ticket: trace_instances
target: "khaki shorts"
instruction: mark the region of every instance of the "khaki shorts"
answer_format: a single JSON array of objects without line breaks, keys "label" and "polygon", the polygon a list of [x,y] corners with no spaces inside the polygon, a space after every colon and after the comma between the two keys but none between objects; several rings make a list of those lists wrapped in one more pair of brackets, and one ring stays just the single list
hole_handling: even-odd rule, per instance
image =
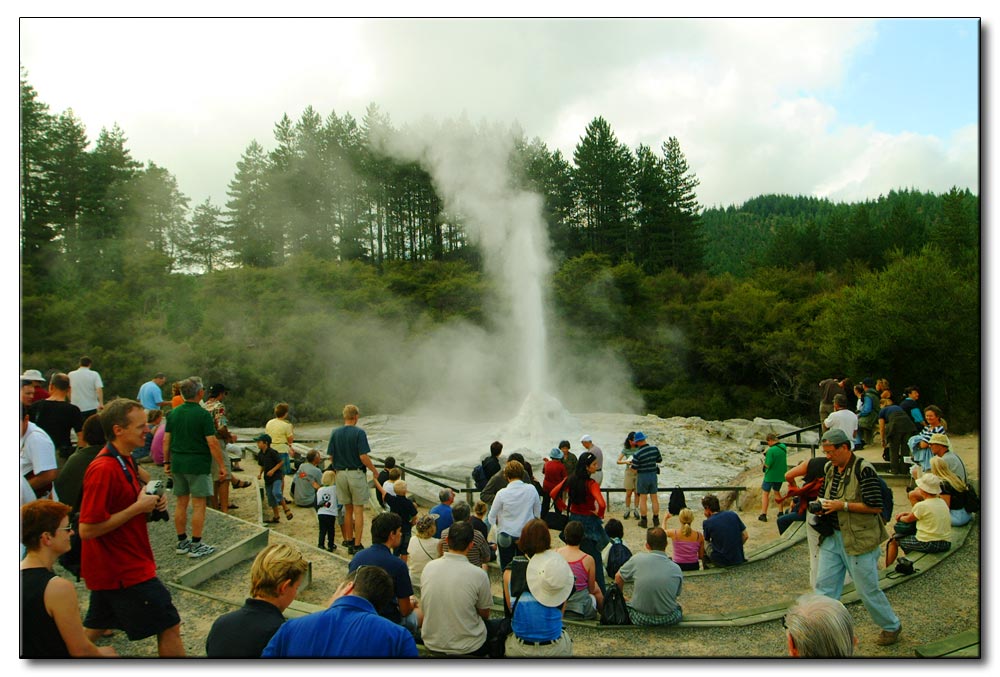
[{"label": "khaki shorts", "polygon": [[353,470],[345,469],[337,471],[336,484],[338,503],[345,505],[364,505],[368,502],[370,494],[365,470]]},{"label": "khaki shorts", "polygon": [[219,467],[213,455],[211,465],[210,476],[213,482],[229,481],[232,477],[231,468],[231,460],[226,455],[224,451],[223,452],[224,460],[226,464],[225,468],[226,470],[226,476],[224,480],[219,480]]},{"label": "khaki shorts", "polygon": [[636,490],[637,472],[631,469],[626,469],[624,476],[624,487],[626,491],[630,491],[634,492]]}]

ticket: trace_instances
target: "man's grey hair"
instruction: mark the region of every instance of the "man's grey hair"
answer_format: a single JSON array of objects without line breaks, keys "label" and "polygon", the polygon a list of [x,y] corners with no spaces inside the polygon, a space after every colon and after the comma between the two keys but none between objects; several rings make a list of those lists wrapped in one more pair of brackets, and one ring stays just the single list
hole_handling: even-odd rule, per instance
[{"label": "man's grey hair", "polygon": [[850,613],[840,601],[814,593],[807,593],[798,598],[785,617],[785,625],[801,657],[849,657],[853,655],[855,634],[853,620]]},{"label": "man's grey hair", "polygon": [[180,391],[181,395],[185,401],[193,400],[204,387],[200,378],[196,376],[192,376],[180,382]]},{"label": "man's grey hair", "polygon": [[450,488],[444,488],[439,491],[439,502],[444,503],[451,499],[454,493]]},{"label": "man's grey hair", "polygon": [[454,522],[461,522],[468,521],[471,516],[471,510],[469,505],[464,501],[457,501],[452,506],[452,514]]}]

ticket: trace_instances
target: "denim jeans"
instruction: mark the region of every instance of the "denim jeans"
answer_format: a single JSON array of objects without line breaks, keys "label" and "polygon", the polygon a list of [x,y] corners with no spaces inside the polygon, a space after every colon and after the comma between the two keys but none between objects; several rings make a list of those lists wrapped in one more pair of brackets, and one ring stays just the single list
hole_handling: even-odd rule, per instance
[{"label": "denim jeans", "polygon": [[877,547],[869,552],[854,556],[849,555],[845,552],[841,531],[836,531],[824,540],[819,548],[819,560],[815,588],[815,592],[837,600],[842,596],[845,579],[845,574],[849,572],[868,612],[877,625],[888,631],[900,630],[901,624],[883,591],[879,588],[878,563],[881,548]]}]

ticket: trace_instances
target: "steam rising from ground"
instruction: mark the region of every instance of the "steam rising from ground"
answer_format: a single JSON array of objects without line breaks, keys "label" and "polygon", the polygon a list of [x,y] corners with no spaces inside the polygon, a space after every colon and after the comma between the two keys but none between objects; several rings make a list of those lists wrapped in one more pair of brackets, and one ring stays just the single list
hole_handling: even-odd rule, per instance
[{"label": "steam rising from ground", "polygon": [[[428,122],[371,141],[381,150],[406,161],[416,161],[431,175],[449,218],[460,220],[471,239],[480,246],[487,275],[493,280],[498,296],[492,305],[488,330],[456,322],[435,331],[430,341],[414,348],[410,367],[430,367],[412,411],[432,410],[480,420],[506,420],[518,413],[522,403],[559,401],[591,411],[632,411],[642,403],[631,385],[631,375],[621,359],[614,355],[562,354],[550,359],[552,345],[560,342],[548,335],[546,319],[551,264],[541,196],[519,188],[508,170],[516,136],[510,131],[485,125],[475,128],[464,120],[439,124]],[[549,421],[566,420],[562,412],[551,412],[543,418]]]}]

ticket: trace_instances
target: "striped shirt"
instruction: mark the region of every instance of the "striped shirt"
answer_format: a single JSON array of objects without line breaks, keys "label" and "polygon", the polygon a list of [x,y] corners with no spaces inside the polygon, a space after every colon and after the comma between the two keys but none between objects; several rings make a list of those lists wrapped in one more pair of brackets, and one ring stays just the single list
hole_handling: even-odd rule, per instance
[{"label": "striped shirt", "polygon": [[646,445],[637,448],[632,457],[632,468],[639,473],[657,473],[657,464],[662,462],[661,453],[657,447],[650,445]]},{"label": "striped shirt", "polygon": [[[866,465],[861,468],[860,475],[861,482],[860,491],[862,502],[869,507],[882,508],[882,493],[877,474],[872,466]],[[843,500],[844,494],[842,487],[842,480],[849,473],[853,474],[855,470],[850,461],[843,471],[839,473],[835,467],[829,489],[825,494],[825,498],[836,500]],[[854,456],[853,463],[859,463],[863,460]]]}]

